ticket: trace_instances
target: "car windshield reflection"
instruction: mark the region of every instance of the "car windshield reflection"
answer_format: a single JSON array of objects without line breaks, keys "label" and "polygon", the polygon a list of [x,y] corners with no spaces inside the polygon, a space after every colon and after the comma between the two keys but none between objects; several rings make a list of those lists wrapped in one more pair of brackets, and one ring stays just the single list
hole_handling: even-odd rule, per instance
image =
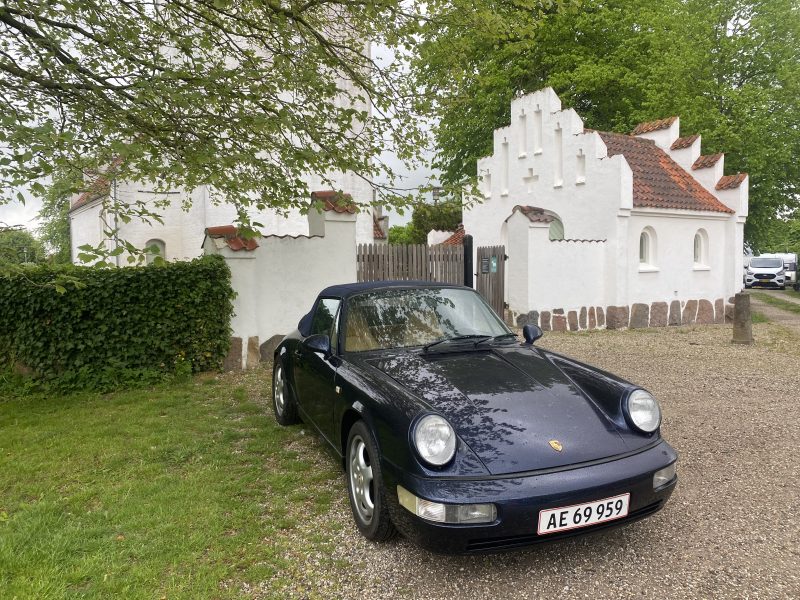
[{"label": "car windshield reflection", "polygon": [[345,328],[345,350],[351,352],[404,348],[431,345],[453,339],[478,341],[484,339],[493,339],[500,336],[507,337],[510,331],[477,293],[470,289],[448,288],[418,289],[393,289],[367,293],[352,297],[348,304]]}]

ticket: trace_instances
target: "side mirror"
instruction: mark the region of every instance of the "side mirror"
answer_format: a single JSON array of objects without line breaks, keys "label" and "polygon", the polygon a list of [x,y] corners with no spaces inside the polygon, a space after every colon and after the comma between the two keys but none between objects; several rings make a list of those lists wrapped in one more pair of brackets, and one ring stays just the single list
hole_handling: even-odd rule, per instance
[{"label": "side mirror", "polygon": [[321,353],[326,357],[331,356],[331,345],[329,336],[325,334],[315,334],[305,339],[302,344],[305,348],[313,352]]},{"label": "side mirror", "polygon": [[523,328],[523,335],[526,344],[533,344],[537,340],[542,337],[543,333],[540,327],[536,325],[526,324]]}]

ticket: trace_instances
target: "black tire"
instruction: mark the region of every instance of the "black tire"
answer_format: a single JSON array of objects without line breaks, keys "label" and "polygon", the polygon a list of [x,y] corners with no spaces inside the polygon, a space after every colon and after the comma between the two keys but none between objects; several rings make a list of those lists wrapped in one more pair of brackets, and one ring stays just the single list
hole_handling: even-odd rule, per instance
[{"label": "black tire", "polygon": [[276,420],[280,425],[285,426],[293,425],[300,422],[297,405],[286,378],[286,371],[283,362],[280,358],[276,358],[273,370],[272,399],[273,397],[272,405]]},{"label": "black tire", "polygon": [[[351,508],[355,522],[362,535],[371,541],[380,542],[388,541],[398,534],[390,518],[377,448],[372,433],[363,421],[357,421],[351,428],[348,436],[346,456],[346,475],[348,492]],[[372,504],[371,511],[368,504]]]},{"label": "black tire", "polygon": [[779,289],[783,291],[786,289],[785,284],[784,286],[780,286],[780,288]]}]

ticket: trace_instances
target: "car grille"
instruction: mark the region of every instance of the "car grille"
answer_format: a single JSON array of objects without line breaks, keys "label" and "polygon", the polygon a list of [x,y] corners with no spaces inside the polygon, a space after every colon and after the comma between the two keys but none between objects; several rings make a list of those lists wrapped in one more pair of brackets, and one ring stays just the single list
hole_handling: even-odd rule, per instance
[{"label": "car grille", "polygon": [[766,280],[771,279],[775,276],[771,274],[756,274],[753,276],[757,279],[759,279]]},{"label": "car grille", "polygon": [[478,552],[517,548],[535,544],[542,543],[608,529],[628,523],[648,516],[658,511],[663,506],[663,500],[634,511],[624,518],[584,528],[567,531],[562,533],[545,535],[531,534],[516,536],[478,539],[469,541],[467,545],[467,552]]}]

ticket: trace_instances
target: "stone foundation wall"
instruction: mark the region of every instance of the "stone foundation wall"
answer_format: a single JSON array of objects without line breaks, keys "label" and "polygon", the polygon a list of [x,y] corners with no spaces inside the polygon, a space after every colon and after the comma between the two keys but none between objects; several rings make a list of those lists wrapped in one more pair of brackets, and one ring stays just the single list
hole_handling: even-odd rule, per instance
[{"label": "stone foundation wall", "polygon": [[544,331],[574,331],[600,329],[612,329],[661,327],[700,324],[723,324],[732,320],[733,297],[727,300],[719,298],[713,301],[705,299],[684,301],[674,300],[670,302],[637,303],[629,306],[592,306],[566,310],[561,308],[511,315],[513,324],[519,327],[529,324],[536,324]]}]

